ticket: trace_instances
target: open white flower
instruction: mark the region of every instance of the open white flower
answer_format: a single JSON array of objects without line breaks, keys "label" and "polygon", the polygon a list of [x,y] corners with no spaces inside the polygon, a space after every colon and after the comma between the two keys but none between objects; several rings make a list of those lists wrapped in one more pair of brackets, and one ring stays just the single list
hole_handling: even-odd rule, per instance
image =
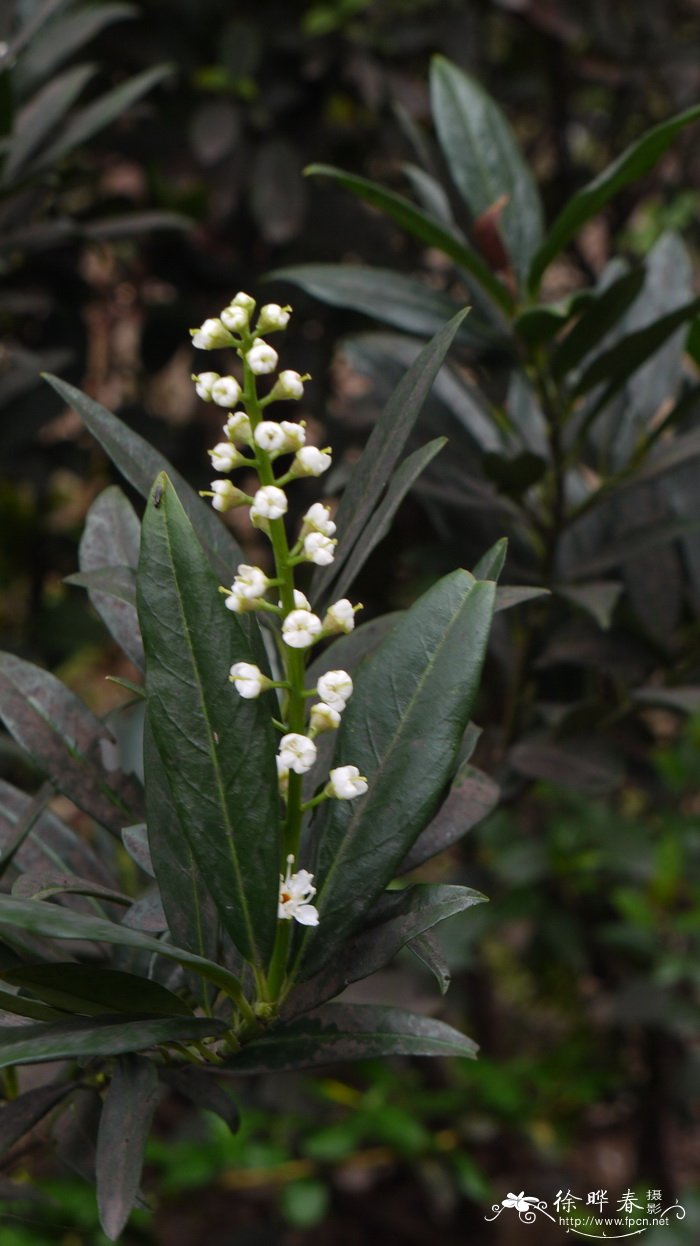
[{"label": "open white flower", "polygon": [[304,389],[304,378],[297,372],[293,370],[283,370],[279,374],[269,396],[271,400],[299,400],[303,397]]},{"label": "open white flower", "polygon": [[280,518],[287,512],[287,498],[283,490],[273,485],[267,485],[258,489],[254,497],[253,505],[257,516],[272,520]]},{"label": "open white flower", "polygon": [[303,518],[301,534],[303,539],[310,532],[320,533],[327,537],[332,537],[336,530],[336,523],[330,518],[331,513],[329,507],[320,502],[316,502],[309,507]]},{"label": "open white flower", "polygon": [[278,354],[272,347],[261,338],[255,338],[251,348],[246,355],[246,361],[251,371],[256,375],[264,375],[273,372],[278,362]]},{"label": "open white flower", "polygon": [[291,307],[283,307],[274,303],[266,304],[261,307],[257,324],[256,329],[259,334],[268,332],[281,331],[287,328],[290,317]]},{"label": "open white flower", "polygon": [[304,423],[299,423],[287,421],[281,421],[280,426],[285,436],[284,453],[290,453],[295,452],[303,447],[305,443],[306,432]]},{"label": "open white flower", "polygon": [[308,772],[313,766],[316,760],[317,752],[316,745],[309,737],[299,733],[293,732],[284,735],[281,739],[278,754],[282,765],[300,775]]},{"label": "open white flower", "polygon": [[342,713],[353,692],[353,682],[349,673],[344,670],[330,670],[320,677],[316,686],[317,692],[322,701]]},{"label": "open white flower", "polygon": [[323,702],[320,702],[312,706],[310,714],[310,725],[315,734],[319,734],[326,731],[337,729],[340,725],[341,717],[340,712],[335,708]]},{"label": "open white flower", "polygon": [[304,553],[307,560],[319,566],[326,566],[333,562],[335,555],[335,547],[337,543],[334,539],[319,532],[311,532],[303,539]]},{"label": "open white flower", "polygon": [[368,783],[365,777],[360,775],[358,768],[352,764],[331,769],[328,783],[325,790],[330,797],[343,800],[350,800],[362,795],[368,790]]},{"label": "open white flower", "polygon": [[218,373],[214,372],[204,372],[199,374],[193,374],[191,379],[195,382],[195,391],[200,398],[205,401],[211,401],[211,389],[213,384],[220,379]]},{"label": "open white flower", "polygon": [[231,333],[240,334],[247,329],[249,321],[249,312],[243,307],[234,305],[230,305],[221,312],[220,319],[225,326]]},{"label": "open white flower", "polygon": [[254,436],[255,444],[269,453],[282,453],[286,447],[286,437],[281,425],[273,421],[263,421],[255,429]]},{"label": "open white flower", "polygon": [[250,421],[248,416],[243,410],[230,414],[224,426],[224,430],[232,442],[239,444],[251,445],[252,441],[252,431]]},{"label": "open white flower", "polygon": [[278,920],[295,920],[305,926],[317,926],[319,922],[319,913],[315,906],[309,903],[316,893],[316,889],[313,885],[313,875],[304,869],[292,874],[294,858],[291,854],[287,857],[287,870],[285,876],[280,875],[280,886],[278,908]]},{"label": "open white flower", "polygon": [[244,461],[243,457],[231,442],[219,443],[212,449],[208,452],[211,458],[212,465],[215,470],[222,472],[230,472]]},{"label": "open white flower", "polygon": [[350,633],[355,627],[355,609],[349,599],[343,598],[329,606],[323,621],[323,626],[326,633]]},{"label": "open white flower", "polygon": [[256,566],[242,564],[238,567],[231,591],[253,600],[261,598],[270,586],[268,578],[262,569]]},{"label": "open white flower", "polygon": [[228,347],[234,345],[234,339],[220,318],[208,318],[196,329],[190,330],[193,346],[199,349],[215,349]]},{"label": "open white flower", "polygon": [[324,473],[331,465],[332,460],[329,452],[320,450],[316,447],[310,446],[303,446],[296,454],[292,463],[290,470],[294,476],[311,477],[317,477]]},{"label": "open white flower", "polygon": [[321,619],[307,608],[297,608],[289,613],[283,621],[282,626],[282,636],[284,641],[289,647],[302,649],[309,647],[320,634],[322,629]]},{"label": "open white flower", "polygon": [[232,376],[222,376],[211,385],[211,397],[213,402],[219,406],[231,408],[237,403],[241,395],[241,388],[236,378]]},{"label": "open white flower", "polygon": [[239,489],[234,486],[230,480],[218,479],[211,482],[212,498],[212,505],[215,510],[223,513],[234,507],[242,505],[247,500],[247,496]]},{"label": "open white flower", "polygon": [[255,699],[264,691],[268,681],[257,665],[244,662],[237,662],[231,666],[229,677],[241,697],[245,699]]}]

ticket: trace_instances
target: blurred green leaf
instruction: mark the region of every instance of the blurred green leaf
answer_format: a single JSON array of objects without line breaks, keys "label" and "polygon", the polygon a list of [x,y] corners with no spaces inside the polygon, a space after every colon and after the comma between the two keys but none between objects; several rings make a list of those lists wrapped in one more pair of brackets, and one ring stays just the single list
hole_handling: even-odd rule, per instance
[{"label": "blurred green leaf", "polygon": [[330,1205],[330,1189],[322,1180],[309,1178],[301,1181],[295,1181],[283,1187],[280,1200],[280,1208],[283,1218],[291,1225],[300,1230],[310,1229],[321,1223],[325,1217]]},{"label": "blurred green leaf", "polygon": [[137,1198],[143,1163],[145,1147],[153,1115],[160,1096],[160,1086],[156,1068],[153,1063],[131,1055],[123,1055],[115,1063],[101,1113],[97,1139],[96,1176],[98,1205],[101,1225],[110,1240],[116,1240],[125,1226]]},{"label": "blurred green leaf", "polygon": [[613,393],[667,341],[677,329],[700,312],[700,298],[695,298],[686,304],[624,338],[600,354],[586,369],[574,388],[574,393],[578,395],[586,393],[595,386],[607,381],[609,386],[605,394],[605,403],[609,401]]},{"label": "blurred green leaf", "polygon": [[11,186],[36,150],[70,109],[96,71],[94,65],[79,65],[50,81],[17,115],[8,153],[2,172],[2,182],[4,186]]},{"label": "blurred green leaf", "polygon": [[88,1015],[131,1013],[152,1016],[192,1016],[192,1009],[179,997],[156,981],[133,974],[98,966],[66,962],[47,965],[29,964],[0,972],[0,976],[12,985],[28,989],[33,996],[63,1011]]},{"label": "blurred green leaf", "polygon": [[467,761],[459,769],[448,794],[438,812],[414,843],[401,864],[400,874],[415,869],[426,861],[445,850],[460,839],[492,811],[500,798],[500,789],[492,779]]}]

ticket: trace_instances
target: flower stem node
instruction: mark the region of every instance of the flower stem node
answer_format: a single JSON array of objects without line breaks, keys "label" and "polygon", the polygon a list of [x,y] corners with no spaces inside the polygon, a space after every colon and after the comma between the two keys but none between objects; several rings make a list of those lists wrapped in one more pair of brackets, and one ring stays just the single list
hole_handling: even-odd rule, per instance
[{"label": "flower stem node", "polygon": [[316,889],[313,885],[313,875],[304,869],[292,874],[292,867],[295,857],[291,853],[287,858],[287,868],[285,876],[280,875],[280,887],[278,909],[278,920],[295,920],[303,925],[317,926],[319,922],[319,913],[315,906],[308,902],[316,895]]},{"label": "flower stem node", "polygon": [[311,532],[304,539],[304,555],[307,560],[319,566],[328,566],[334,561],[336,540],[318,532]]},{"label": "flower stem node", "polygon": [[273,520],[281,518],[287,511],[288,505],[286,496],[283,490],[274,485],[266,485],[257,490],[253,502],[256,515],[264,519]]},{"label": "flower stem node", "polygon": [[246,462],[245,456],[241,455],[240,453],[231,442],[223,442],[217,444],[213,449],[208,452],[211,458],[212,466],[216,471],[223,472],[229,472],[242,465]]},{"label": "flower stem node", "polygon": [[224,348],[234,346],[235,342],[231,333],[220,318],[208,318],[197,328],[190,330],[192,337],[192,343],[195,348],[208,350]]},{"label": "flower stem node", "polygon": [[317,477],[323,474],[331,465],[332,459],[328,450],[324,451],[312,446],[304,446],[296,453],[290,469],[290,474],[294,477]]},{"label": "flower stem node", "polygon": [[304,396],[304,382],[311,377],[307,374],[303,376],[294,370],[284,370],[279,373],[277,380],[268,396],[268,401],[298,401]]},{"label": "flower stem node", "polygon": [[320,635],[322,630],[322,624],[320,618],[308,609],[303,607],[292,610],[282,622],[282,635],[284,643],[290,648],[303,649],[310,647]]},{"label": "flower stem node", "polygon": [[281,765],[300,775],[307,773],[313,766],[316,760],[317,752],[316,745],[309,737],[299,733],[293,732],[283,736],[281,740],[278,755]]},{"label": "flower stem node", "polygon": [[198,374],[192,374],[191,378],[195,384],[195,390],[198,396],[204,401],[208,402],[212,400],[211,390],[214,383],[220,379],[219,373],[214,372],[205,372]]},{"label": "flower stem node", "polygon": [[233,682],[238,693],[243,699],[255,699],[270,686],[270,682],[256,665],[245,662],[237,662],[231,666],[229,678]]},{"label": "flower stem node", "polygon": [[278,362],[278,354],[272,347],[261,338],[255,338],[252,347],[247,353],[245,358],[250,371],[255,375],[265,375],[274,371]]},{"label": "flower stem node", "polygon": [[320,677],[317,683],[316,690],[323,703],[342,713],[353,692],[353,682],[349,673],[344,670],[330,670]]},{"label": "flower stem node", "polygon": [[224,426],[224,430],[229,438],[229,440],[235,444],[239,444],[252,445],[252,430],[249,417],[244,411],[238,411],[230,414]]},{"label": "flower stem node", "polygon": [[360,775],[358,767],[351,765],[334,768],[330,772],[329,781],[325,789],[328,796],[342,800],[350,800],[360,796],[368,791],[368,783],[366,778]]},{"label": "flower stem node", "polygon": [[212,498],[212,505],[215,510],[224,513],[230,509],[243,505],[249,501],[248,495],[233,485],[229,480],[218,479],[211,482]]},{"label": "flower stem node", "polygon": [[241,395],[241,388],[239,383],[235,377],[227,375],[221,377],[212,384],[211,389],[211,400],[218,406],[231,408],[237,403]]},{"label": "flower stem node", "polygon": [[349,633],[355,628],[355,613],[362,608],[361,603],[354,607],[349,600],[343,597],[329,607],[323,621],[323,629],[326,634]]},{"label": "flower stem node", "polygon": [[310,724],[312,732],[315,735],[331,730],[335,730],[339,727],[341,719],[341,715],[339,710],[323,702],[320,702],[312,706],[310,714]]},{"label": "flower stem node", "polygon": [[269,303],[261,307],[256,327],[256,333],[261,334],[284,330],[288,325],[292,308],[288,305],[284,307],[274,303]]}]

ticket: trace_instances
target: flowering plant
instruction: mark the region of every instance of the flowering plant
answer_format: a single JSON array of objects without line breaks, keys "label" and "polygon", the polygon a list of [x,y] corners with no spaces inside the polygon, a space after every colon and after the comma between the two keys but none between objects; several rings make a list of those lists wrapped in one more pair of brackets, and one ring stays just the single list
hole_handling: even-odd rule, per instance
[{"label": "flowering plant", "polygon": [[[441,1021],[390,1007],[328,1001],[409,946],[446,986],[449,977],[427,930],[484,898],[468,887],[391,883],[462,835],[495,802],[496,787],[468,764],[477,733],[469,723],[496,599],[503,543],[484,556],[474,575],[460,569],[438,581],[405,613],[355,626],[358,608],[344,593],[424,463],[442,441],[400,460],[411,428],[464,314],[445,326],[413,365],[378,423],[335,514],[320,500],[308,506],[296,530],[288,523],[294,482],[326,472],[331,452],[308,444],[304,422],[271,418],[279,403],[300,400],[306,378],[278,367],[278,353],[262,335],[285,329],[290,310],[239,294],[220,315],[192,331],[195,349],[233,351],[236,374],[202,371],[193,378],[198,396],[227,411],[221,439],[210,453],[216,477],[202,499],[141,438],[95,402],[55,377],[48,380],[82,416],[128,480],[148,498],[141,525],[121,491],[109,488],[92,507],[82,545],[78,582],[146,680],[120,718],[102,724],[54,677],[9,654],[0,658],[0,704],[6,727],[49,778],[35,798],[2,784],[2,871],[13,890],[0,901],[1,1064],[9,1071],[0,1134],[5,1149],[53,1109],[68,1145],[72,1118],[96,1125],[96,1180],[103,1227],[117,1237],[137,1196],[145,1141],[161,1087],[170,1085],[235,1123],[235,1109],[219,1079],[385,1054],[474,1055],[474,1043]],[[269,566],[250,565],[217,513],[244,506],[272,549]],[[45,807],[55,790],[67,796],[115,838],[98,837],[95,852]],[[16,1098],[16,1065],[69,1060],[50,1085]],[[124,848],[147,884],[125,885]],[[239,468],[257,484],[246,489],[229,478]],[[308,598],[295,580],[313,566]],[[56,950],[56,940],[70,940],[68,957]]]}]

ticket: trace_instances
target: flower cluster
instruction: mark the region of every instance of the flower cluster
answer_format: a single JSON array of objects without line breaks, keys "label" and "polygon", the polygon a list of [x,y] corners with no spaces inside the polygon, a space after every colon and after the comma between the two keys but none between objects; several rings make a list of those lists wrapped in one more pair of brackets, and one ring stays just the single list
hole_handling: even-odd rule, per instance
[{"label": "flower cluster", "polygon": [[[207,350],[233,349],[242,365],[240,377],[208,371],[192,376],[199,398],[228,410],[221,439],[210,452],[212,466],[219,475],[205,494],[219,512],[246,505],[253,524],[271,540],[276,573],[269,575],[260,567],[241,563],[230,586],[222,588],[225,607],[235,613],[264,612],[279,626],[284,678],[271,680],[254,664],[239,661],[231,667],[229,677],[240,697],[252,699],[273,690],[281,720],[273,719],[282,733],[276,759],[280,790],[286,805],[281,837],[287,862],[286,875],[281,875],[278,918],[316,926],[319,912],[308,902],[314,896],[313,876],[303,869],[293,873],[304,813],[325,799],[350,800],[365,794],[368,784],[355,765],[333,768],[318,796],[303,802],[302,779],[317,763],[316,736],[337,729],[353,688],[351,676],[344,670],[328,670],[311,690],[304,686],[304,665],[312,646],[329,637],[353,631],[357,607],[343,597],[319,614],[293,581],[296,567],[307,562],[323,568],[334,562],[337,530],[328,505],[315,501],[304,514],[295,542],[290,545],[284,520],[289,508],[285,487],[296,479],[321,476],[331,466],[331,450],[306,444],[306,422],[270,419],[266,408],[279,401],[300,401],[308,377],[291,370],[278,370],[279,354],[263,336],[286,329],[292,309],[271,303],[258,309],[252,297],[240,291],[222,312],[191,331],[194,347]],[[252,495],[235,486],[227,475],[241,467],[257,473],[259,485]],[[268,393],[258,394],[258,379],[270,377]],[[277,460],[287,457],[287,464],[277,473]]]}]

